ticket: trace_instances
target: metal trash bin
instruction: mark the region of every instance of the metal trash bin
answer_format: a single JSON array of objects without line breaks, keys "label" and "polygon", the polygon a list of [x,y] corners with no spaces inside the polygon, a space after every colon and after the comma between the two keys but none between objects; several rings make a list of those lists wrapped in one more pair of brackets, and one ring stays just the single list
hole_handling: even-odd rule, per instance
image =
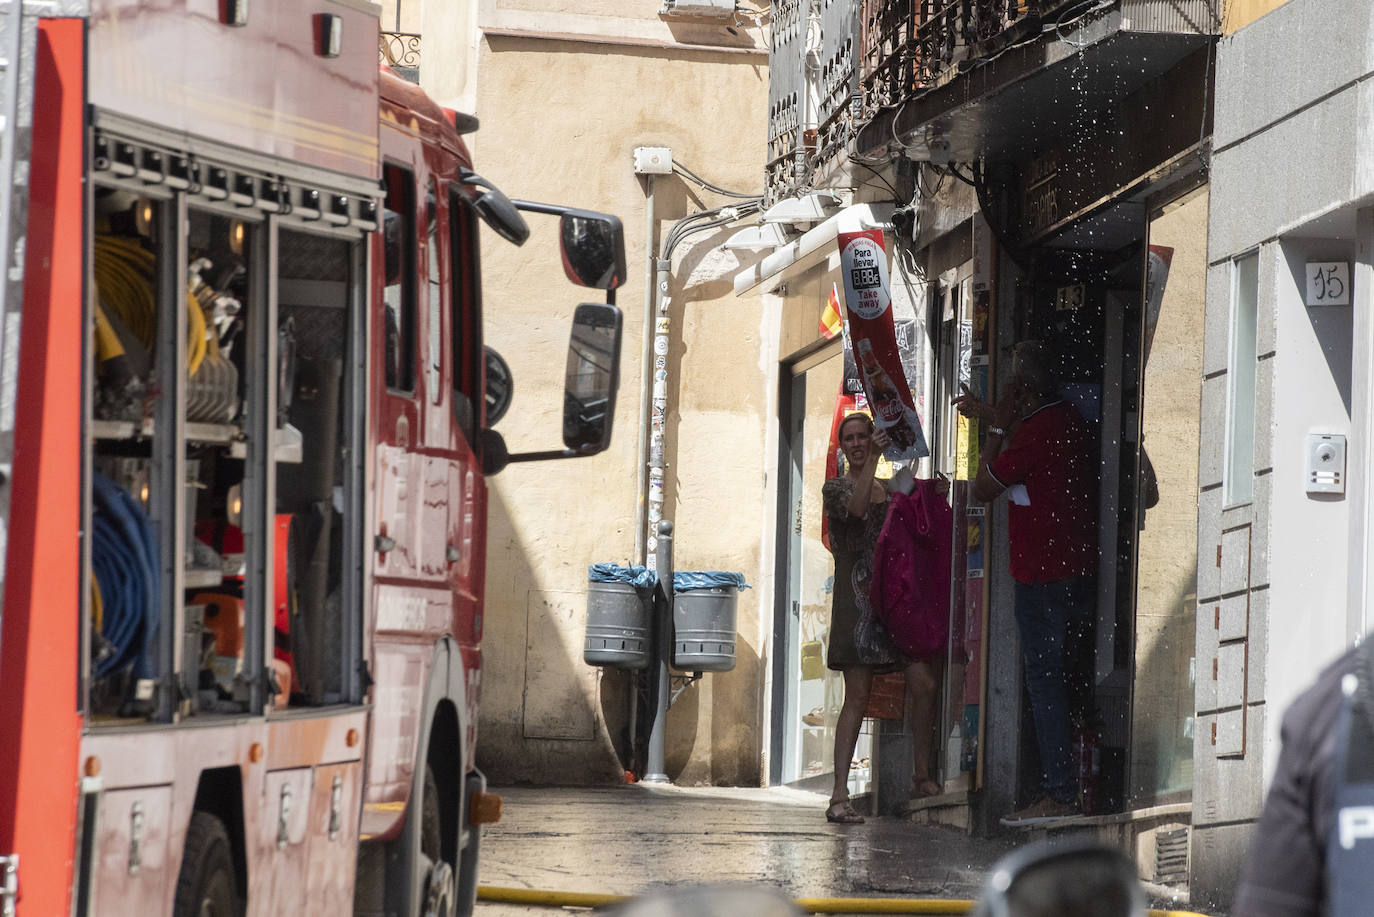
[{"label": "metal trash bin", "polygon": [[735,653],[738,586],[686,589],[674,594],[673,619],[674,631],[672,663],[678,670],[712,672],[733,670],[736,663]]},{"label": "metal trash bin", "polygon": [[587,664],[632,669],[642,669],[648,667],[650,651],[651,591],[620,582],[600,582],[593,580],[588,582],[587,620],[584,644],[584,660]]}]

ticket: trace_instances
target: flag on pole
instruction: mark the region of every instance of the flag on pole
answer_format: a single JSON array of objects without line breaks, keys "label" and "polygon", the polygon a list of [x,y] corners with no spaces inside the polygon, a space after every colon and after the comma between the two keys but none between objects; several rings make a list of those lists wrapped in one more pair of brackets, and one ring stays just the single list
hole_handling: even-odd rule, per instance
[{"label": "flag on pole", "polygon": [[826,340],[834,339],[842,330],[842,318],[836,285],[832,281],[832,289],[830,293],[824,310],[818,325],[818,333]]}]

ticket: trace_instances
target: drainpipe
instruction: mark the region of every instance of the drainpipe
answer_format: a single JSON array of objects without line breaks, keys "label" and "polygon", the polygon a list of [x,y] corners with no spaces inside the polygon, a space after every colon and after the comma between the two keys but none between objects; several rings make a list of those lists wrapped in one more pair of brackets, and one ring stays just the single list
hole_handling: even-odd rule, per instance
[{"label": "drainpipe", "polygon": [[656,569],[657,534],[662,515],[664,496],[664,465],[667,397],[667,354],[669,349],[670,299],[667,295],[671,264],[669,258],[656,260],[655,306],[653,315],[652,360],[645,360],[646,377],[652,379],[652,416],[649,428],[647,521],[649,534],[644,564],[651,569]]},{"label": "drainpipe", "polygon": [[655,231],[656,225],[654,174],[646,174],[646,210],[645,233],[646,265],[642,336],[640,414],[638,430],[637,461],[637,508],[634,557],[637,562],[653,567],[646,554],[649,460],[648,448],[651,396],[653,383],[652,350],[654,339],[654,327],[656,279]]}]

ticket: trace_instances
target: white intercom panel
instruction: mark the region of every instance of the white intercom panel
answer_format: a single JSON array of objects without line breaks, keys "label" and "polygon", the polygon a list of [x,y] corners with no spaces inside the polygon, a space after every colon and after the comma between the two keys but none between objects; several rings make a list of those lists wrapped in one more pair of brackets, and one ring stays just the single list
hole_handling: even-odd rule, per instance
[{"label": "white intercom panel", "polygon": [[1307,493],[1345,493],[1346,437],[1340,434],[1314,434],[1307,436],[1305,470]]}]

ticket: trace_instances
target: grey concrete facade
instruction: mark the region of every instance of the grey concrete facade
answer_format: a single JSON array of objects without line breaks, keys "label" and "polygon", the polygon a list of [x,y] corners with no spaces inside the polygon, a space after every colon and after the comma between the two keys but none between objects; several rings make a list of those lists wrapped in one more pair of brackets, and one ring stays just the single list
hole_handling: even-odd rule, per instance
[{"label": "grey concrete facade", "polygon": [[[1220,41],[1217,57],[1199,477],[1195,767],[1191,877],[1194,903],[1228,904],[1278,755],[1280,718],[1290,702],[1359,630],[1351,622],[1361,620],[1368,539],[1362,466],[1369,451],[1367,346],[1360,343],[1360,305],[1369,294],[1355,283],[1350,306],[1312,306],[1307,301],[1306,276],[1311,262],[1345,262],[1353,280],[1360,275],[1357,216],[1374,194],[1374,98],[1366,79],[1374,72],[1374,8],[1341,0],[1292,0]],[[1252,466],[1228,472],[1253,476],[1253,496],[1226,504],[1228,425],[1248,418],[1230,417],[1232,388],[1245,378],[1235,360],[1236,260],[1258,254]],[[1346,494],[1309,494],[1305,477],[1305,446],[1312,433],[1346,436],[1349,450]]]}]

